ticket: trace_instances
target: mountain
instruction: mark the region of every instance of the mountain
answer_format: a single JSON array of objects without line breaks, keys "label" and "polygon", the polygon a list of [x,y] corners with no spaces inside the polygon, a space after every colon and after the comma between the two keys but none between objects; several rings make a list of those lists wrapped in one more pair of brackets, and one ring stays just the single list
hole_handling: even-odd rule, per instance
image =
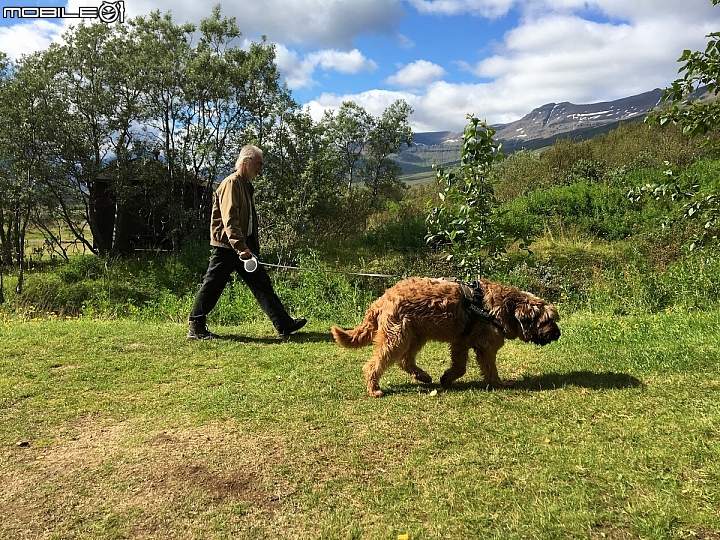
[{"label": "mountain", "polygon": [[562,135],[566,136],[575,132],[580,132],[610,125],[614,126],[624,121],[638,120],[644,118],[649,110],[660,104],[664,90],[656,89],[652,91],[614,101],[580,105],[565,102],[561,103],[550,103],[536,109],[521,119],[508,124],[499,129],[495,136],[496,140],[501,140],[505,149],[521,146],[530,141],[555,139]]},{"label": "mountain", "polygon": [[[616,128],[623,122],[642,121],[648,112],[662,101],[663,90],[657,89],[640,94],[612,101],[578,105],[567,102],[547,104],[535,109],[519,120],[503,125],[493,126],[497,131],[494,137],[496,141],[502,142],[503,152],[508,153],[524,148],[533,150],[551,146],[557,138],[588,139]],[[411,177],[425,178],[434,174],[431,164],[436,163],[446,166],[453,166],[459,163],[462,138],[462,133],[447,131],[415,133],[413,146],[405,150],[395,158],[402,167],[407,180],[413,181]]]}]

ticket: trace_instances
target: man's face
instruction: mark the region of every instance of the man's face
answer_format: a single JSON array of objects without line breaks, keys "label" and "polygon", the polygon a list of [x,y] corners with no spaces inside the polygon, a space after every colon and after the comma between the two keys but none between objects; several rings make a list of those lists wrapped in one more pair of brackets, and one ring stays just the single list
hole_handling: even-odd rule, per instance
[{"label": "man's face", "polygon": [[258,175],[262,174],[264,165],[264,160],[262,155],[257,154],[252,158],[248,159],[247,171],[252,179],[253,178]]}]

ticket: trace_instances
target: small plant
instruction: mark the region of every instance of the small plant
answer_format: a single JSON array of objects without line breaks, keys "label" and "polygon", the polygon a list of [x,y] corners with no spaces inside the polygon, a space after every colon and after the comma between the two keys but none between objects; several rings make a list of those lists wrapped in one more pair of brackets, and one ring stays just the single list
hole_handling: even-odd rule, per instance
[{"label": "small plant", "polygon": [[[460,168],[455,172],[446,172],[442,166],[437,166],[436,180],[438,184],[440,204],[436,206],[429,204],[427,222],[428,227],[427,242],[439,246],[457,269],[467,277],[480,275],[487,272],[493,263],[505,255],[507,242],[507,235],[499,220],[499,202],[495,195],[491,178],[492,165],[505,157],[500,151],[501,145],[492,140],[496,130],[469,114],[469,123],[464,133]],[[521,248],[527,245],[523,240]]]}]

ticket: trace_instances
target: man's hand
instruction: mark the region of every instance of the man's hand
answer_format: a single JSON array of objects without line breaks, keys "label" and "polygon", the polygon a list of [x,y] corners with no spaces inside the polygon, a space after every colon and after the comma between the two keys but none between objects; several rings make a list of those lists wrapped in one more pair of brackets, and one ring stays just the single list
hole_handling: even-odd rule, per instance
[{"label": "man's hand", "polygon": [[239,253],[239,257],[244,260],[248,259],[252,257],[252,252],[248,249],[246,249]]}]

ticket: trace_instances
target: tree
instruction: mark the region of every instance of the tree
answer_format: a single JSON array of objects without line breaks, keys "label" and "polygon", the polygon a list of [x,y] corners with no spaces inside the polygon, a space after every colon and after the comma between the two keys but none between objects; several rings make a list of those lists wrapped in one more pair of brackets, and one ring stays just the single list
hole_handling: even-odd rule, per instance
[{"label": "tree", "polygon": [[357,178],[357,170],[361,161],[361,157],[368,142],[369,135],[374,126],[374,119],[365,109],[353,102],[349,101],[343,103],[336,113],[332,111],[325,111],[321,124],[326,137],[335,150],[340,168],[338,172],[345,180],[348,194],[351,190],[353,185]]},{"label": "tree", "polygon": [[346,102],[336,111],[326,111],[319,125],[323,146],[327,151],[324,155],[325,168],[334,168],[336,176],[344,181],[344,199],[335,201],[334,210],[340,210],[346,216],[341,228],[346,233],[348,226],[353,230],[362,230],[368,215],[388,200],[399,200],[406,187],[401,181],[402,169],[390,156],[400,152],[403,145],[411,145],[413,135],[407,119],[413,110],[404,100],[398,100],[387,108],[380,117],[374,117],[358,104],[350,101]]},{"label": "tree", "polygon": [[[44,133],[51,137],[57,160],[66,169],[48,184],[46,208],[38,216],[38,224],[57,247],[63,244],[41,220],[57,217],[94,254],[129,254],[138,235],[138,215],[155,229],[143,231],[150,238],[171,239],[175,252],[190,235],[205,235],[215,180],[232,170],[239,148],[250,141],[262,146],[285,111],[296,108],[286,88],[280,86],[273,46],[254,42],[247,51],[231,45],[241,34],[233,18],[223,18],[217,5],[210,16],[201,22],[198,45],[193,48],[194,24],[174,25],[170,16],[155,12],[120,25],[82,23],[64,33],[63,43],[38,54],[47,67],[48,87],[60,97],[66,111],[57,116],[56,131]],[[92,240],[86,233],[85,224],[89,224]]]},{"label": "tree", "polygon": [[[10,188],[11,184],[9,172],[10,164],[4,148],[5,139],[2,135],[4,126],[5,111],[3,105],[8,103],[8,89],[10,82],[11,65],[5,53],[0,52],[0,190],[3,194],[10,193]],[[10,216],[11,205],[9,203],[9,198],[4,195],[0,199],[0,304],[4,304],[5,300],[3,282],[3,277],[5,266],[11,264],[12,258],[12,249],[6,231],[6,216]]]},{"label": "tree", "polygon": [[[204,194],[193,207],[197,213],[193,216],[193,224],[205,234],[209,214],[214,181],[224,176],[234,169],[235,160],[243,144],[252,143],[268,149],[266,174],[274,181],[281,180],[275,176],[274,158],[281,152],[275,152],[273,145],[282,140],[275,132],[283,129],[285,119],[290,118],[298,107],[290,97],[289,90],[280,84],[280,76],[275,63],[275,49],[263,39],[245,50],[232,46],[233,41],[241,35],[234,18],[223,18],[218,4],[210,16],[200,23],[201,38],[185,74],[186,99],[189,107],[182,138],[182,156],[184,168],[196,178],[207,180]],[[263,180],[258,178],[257,184],[261,187]],[[262,233],[269,232],[267,224]]]},{"label": "tree", "polygon": [[[630,190],[627,195],[632,202],[637,203],[646,197],[651,197],[657,200],[671,200],[679,203],[680,214],[679,219],[689,221],[699,221],[701,226],[698,234],[694,235],[687,246],[691,251],[709,244],[717,244],[720,239],[720,195],[703,189],[698,180],[698,176],[679,173],[670,163],[666,163],[665,182],[647,184]],[[667,216],[663,226],[670,226],[679,217]]]},{"label": "tree", "polygon": [[123,224],[108,220],[109,215],[115,215],[118,205],[122,207],[131,198],[126,188],[131,184],[131,161],[138,143],[139,128],[136,123],[144,118],[138,98],[139,94],[133,87],[137,80],[129,69],[138,50],[137,45],[119,35],[115,26],[102,23],[88,25],[82,22],[76,27],[71,27],[63,36],[63,44],[50,46],[45,56],[54,73],[53,84],[62,95],[72,119],[61,128],[66,140],[64,160],[75,167],[67,176],[67,184],[74,186],[74,201],[84,209],[84,218],[89,225],[92,240],[86,238],[81,227],[71,218],[66,222],[78,239],[98,255],[110,254],[124,236]]},{"label": "tree", "polygon": [[5,264],[16,264],[18,269],[17,293],[21,295],[24,283],[26,232],[35,209],[52,197],[55,179],[66,174],[66,166],[61,157],[63,140],[61,135],[62,127],[68,120],[67,108],[52,83],[52,72],[42,54],[37,53],[24,57],[9,70],[5,63],[0,115],[0,163],[4,164],[0,171],[3,195],[0,207],[0,239],[2,243],[2,259]]},{"label": "tree", "polygon": [[405,187],[400,180],[402,169],[396,162],[390,159],[391,155],[400,153],[403,145],[412,145],[413,134],[408,121],[408,116],[414,111],[404,100],[398,100],[387,108],[379,118],[374,120],[368,134],[367,142],[362,157],[362,171],[361,176],[365,185],[371,193],[371,204],[377,207],[379,203],[387,199],[394,200],[401,198],[400,194]]},{"label": "tree", "polygon": [[[162,212],[162,223],[147,230],[145,244],[157,246],[161,239],[169,237],[173,251],[179,252],[183,240],[193,229],[194,216],[185,201],[190,197],[194,206],[198,204],[196,184],[188,170],[183,150],[183,143],[194,119],[194,112],[188,88],[197,80],[189,71],[196,54],[190,45],[195,28],[192,24],[175,25],[169,13],[162,16],[158,10],[145,17],[140,16],[130,20],[122,29],[126,40],[138,44],[135,57],[128,71],[136,82],[134,86],[140,93],[138,98],[145,106],[144,134],[143,145],[137,149],[136,159],[141,158],[135,170],[131,186],[125,186],[132,199],[141,202],[134,212],[144,212],[150,222],[157,221],[150,216]],[[143,199],[137,199],[137,190],[143,191]],[[161,154],[163,158],[161,166],[159,160]]]},{"label": "tree", "polygon": [[[670,87],[665,89],[663,96],[664,107],[655,110],[648,117],[649,122],[664,125],[669,122],[680,124],[684,134],[691,136],[708,136],[720,123],[720,100],[704,100],[693,98],[696,91],[704,87],[707,93],[716,96],[720,93],[720,31],[707,35],[709,39],[705,51],[695,51],[685,50],[678,61],[684,63],[678,72],[685,73],[683,77],[674,81]],[[720,0],[712,0],[713,5],[720,4]],[[708,138],[706,142],[713,145],[712,140]]]},{"label": "tree", "polygon": [[440,205],[435,206],[429,205],[427,220],[428,230],[427,241],[441,248],[450,262],[468,279],[482,275],[493,262],[504,255],[507,241],[506,233],[499,224],[498,215],[500,202],[495,197],[490,175],[493,164],[504,157],[500,150],[501,145],[492,140],[496,130],[468,114],[469,123],[464,130],[460,167],[457,171],[447,172],[439,165],[436,177],[439,190]]},{"label": "tree", "polygon": [[[291,244],[298,235],[312,231],[325,234],[332,219],[361,223],[372,205],[396,196],[401,189],[400,170],[390,157],[413,139],[406,120],[412,109],[403,102],[397,102],[376,119],[354,103],[345,103],[336,116],[330,112],[318,125],[292,98],[288,88],[281,84],[273,47],[264,39],[241,50],[233,42],[242,35],[234,18],[223,17],[218,4],[197,28],[190,24],[176,25],[169,14],[155,12],[118,24],[81,22],[64,33],[62,41],[14,66],[0,58],[0,124],[6,128],[0,134],[0,182],[5,189],[0,208],[0,256],[5,260],[16,260],[19,216],[27,215],[57,253],[66,258],[68,241],[61,236],[69,231],[74,241],[97,255],[123,255],[131,252],[140,235],[163,240],[170,238],[176,252],[189,237],[205,237],[215,182],[233,170],[240,147],[251,142],[266,150],[266,174],[256,181],[258,208],[264,221],[263,234],[275,237],[277,246]],[[346,219],[348,210],[360,218]]]}]

